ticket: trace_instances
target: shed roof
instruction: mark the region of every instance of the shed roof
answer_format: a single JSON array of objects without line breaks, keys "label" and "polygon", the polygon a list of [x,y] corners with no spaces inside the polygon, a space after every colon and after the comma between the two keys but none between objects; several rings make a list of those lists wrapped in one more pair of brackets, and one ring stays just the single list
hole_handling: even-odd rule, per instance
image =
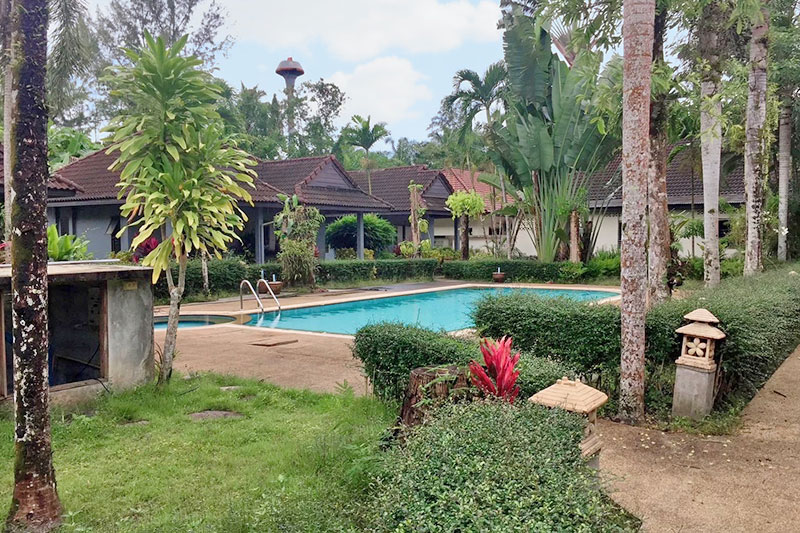
[{"label": "shed roof", "polygon": [[[441,171],[455,191],[468,191],[475,190],[484,200],[485,210],[490,211],[498,207],[497,202],[500,196],[491,185],[479,181],[480,171],[474,171],[457,168],[445,168]],[[492,200],[493,195],[497,197],[493,207]]]},{"label": "shed roof", "polygon": [[[47,186],[48,190],[48,196],[71,196],[75,193],[82,190],[80,186],[68,179],[62,177],[57,174],[51,174],[48,180]],[[0,142],[0,186],[4,185],[4,151]]]}]

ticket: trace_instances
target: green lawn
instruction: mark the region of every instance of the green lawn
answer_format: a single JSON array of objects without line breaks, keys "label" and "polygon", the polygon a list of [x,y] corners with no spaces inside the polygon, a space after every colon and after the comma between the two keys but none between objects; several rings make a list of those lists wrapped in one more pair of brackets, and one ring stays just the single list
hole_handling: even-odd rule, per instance
[{"label": "green lawn", "polygon": [[[176,377],[163,393],[149,386],[129,392],[109,395],[77,412],[54,409],[53,420],[54,458],[60,495],[66,512],[63,531],[179,532],[196,531],[325,531],[358,526],[368,470],[385,429],[393,424],[395,415],[375,399],[354,397],[348,390],[334,396],[286,390],[265,384],[229,377],[208,376],[187,380]],[[7,411],[0,420],[1,452],[4,466],[0,483],[0,499],[9,503],[12,484],[13,423]],[[244,418],[192,421],[188,414],[208,409],[237,411]],[[241,385],[239,390],[221,391],[221,385]],[[129,424],[146,419],[147,425]]]}]

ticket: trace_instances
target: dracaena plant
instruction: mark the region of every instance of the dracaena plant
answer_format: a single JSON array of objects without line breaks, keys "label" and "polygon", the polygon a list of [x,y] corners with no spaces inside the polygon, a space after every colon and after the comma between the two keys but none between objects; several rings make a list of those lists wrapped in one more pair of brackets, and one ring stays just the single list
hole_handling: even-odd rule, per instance
[{"label": "dracaena plant", "polygon": [[488,339],[482,339],[480,346],[486,368],[474,360],[469,363],[472,383],[486,395],[504,399],[513,404],[519,392],[519,388],[516,383],[520,371],[514,369],[520,357],[519,351],[512,356],[512,338],[504,336],[496,342]]},{"label": "dracaena plant", "polygon": [[[107,79],[113,88],[113,93],[129,103],[124,112],[111,120],[106,130],[110,132],[108,153],[119,153],[111,169],[120,172],[119,197],[125,199],[120,211],[130,222],[120,233],[132,227],[139,229],[132,243],[134,250],[155,235],[160,241],[142,260],[143,265],[153,267],[153,283],[165,273],[170,295],[170,311],[158,383],[165,383],[169,378],[174,354],[180,305],[184,290],[188,255],[193,252],[219,255],[244,227],[246,216],[239,206],[239,201],[252,202],[247,188],[252,187],[254,173],[250,167],[255,164],[246,153],[236,147],[235,140],[227,136],[217,108],[220,92],[209,74],[201,69],[200,59],[181,55],[187,35],[169,48],[161,38],[155,39],[145,34],[146,46],[139,50],[125,50],[131,65],[116,67]],[[178,279],[174,281],[170,267],[173,261],[178,264]]]}]

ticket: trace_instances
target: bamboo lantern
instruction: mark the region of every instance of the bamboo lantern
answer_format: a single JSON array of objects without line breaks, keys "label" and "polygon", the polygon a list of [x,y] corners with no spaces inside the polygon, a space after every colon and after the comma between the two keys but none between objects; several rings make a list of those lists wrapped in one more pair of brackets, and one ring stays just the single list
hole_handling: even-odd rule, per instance
[{"label": "bamboo lantern", "polygon": [[719,319],[705,309],[696,309],[683,317],[691,322],[675,331],[683,336],[681,354],[676,363],[682,365],[698,368],[711,372],[716,371],[717,365],[715,361],[715,348],[716,342],[725,338],[726,334],[712,324],[719,324]]},{"label": "bamboo lantern", "polygon": [[573,381],[564,376],[554,384],[533,395],[528,401],[551,408],[558,407],[570,412],[578,413],[587,417],[587,422],[581,447],[582,456],[592,459],[596,459],[603,445],[596,430],[597,410],[608,401],[608,395],[577,380]]}]

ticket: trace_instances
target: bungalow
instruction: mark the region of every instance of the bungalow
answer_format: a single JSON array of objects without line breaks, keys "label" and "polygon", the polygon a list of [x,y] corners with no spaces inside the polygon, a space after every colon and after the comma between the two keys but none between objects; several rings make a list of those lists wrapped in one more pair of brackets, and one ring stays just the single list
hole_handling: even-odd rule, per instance
[{"label": "bungalow", "polygon": [[[621,154],[618,154],[603,170],[593,174],[589,180],[588,195],[591,212],[590,221],[599,222],[595,250],[618,250],[622,238],[621,214],[622,199],[621,182]],[[702,177],[689,149],[674,153],[667,166],[667,189],[669,210],[673,214],[684,213],[689,217],[703,218],[703,196]],[[475,190],[484,197],[487,213],[497,206],[497,195],[493,188],[478,181],[476,173],[461,169],[442,169],[442,172],[454,190]],[[738,206],[744,203],[743,165],[740,163],[730,172],[722,176],[720,184],[720,197],[733,206]],[[485,244],[483,236],[502,229],[489,227],[488,217],[481,220],[471,220],[470,235],[477,238],[471,242],[473,249]],[[517,239],[516,248],[522,255],[535,256],[535,247],[528,233],[522,230]],[[702,240],[685,238],[680,242],[683,255],[702,254]],[[728,216],[720,212],[719,232],[721,237],[728,233],[729,227]],[[455,242],[454,230],[443,227],[436,232],[445,240]]]},{"label": "bungalow", "polygon": [[[392,206],[360,189],[333,155],[278,161],[258,160],[254,168],[256,175],[251,193],[253,205],[242,202],[241,206],[248,218],[242,237],[245,252],[253,254],[253,259],[260,263],[277,251],[277,243],[271,222],[274,216],[282,207],[278,194],[297,195],[301,202],[318,208],[326,218],[326,222],[344,214],[356,213],[360,221],[364,213],[391,211]],[[70,163],[54,174],[54,178],[75,184],[74,193],[67,196],[51,196],[48,200],[48,219],[57,225],[62,233],[85,235],[89,241],[89,250],[98,259],[129,248],[135,233],[132,229],[118,238],[117,234],[125,223],[119,211],[122,201],[117,198],[119,173],[108,170],[116,157],[101,150]],[[329,255],[324,242],[324,223],[318,238],[318,245],[321,255]],[[359,253],[363,257],[363,246]]]},{"label": "bungalow", "polygon": [[[428,235],[421,237],[429,239],[436,246],[453,246],[452,236],[453,226],[451,214],[444,203],[455,190],[440,170],[429,169],[425,164],[373,170],[370,178],[373,194],[391,206],[393,208],[375,212],[396,225],[398,242],[406,241],[411,239],[409,219],[411,207],[409,186],[412,182],[422,185],[421,198],[426,209],[425,217],[428,221]],[[366,171],[351,171],[350,175],[362,190],[370,190]]]}]

